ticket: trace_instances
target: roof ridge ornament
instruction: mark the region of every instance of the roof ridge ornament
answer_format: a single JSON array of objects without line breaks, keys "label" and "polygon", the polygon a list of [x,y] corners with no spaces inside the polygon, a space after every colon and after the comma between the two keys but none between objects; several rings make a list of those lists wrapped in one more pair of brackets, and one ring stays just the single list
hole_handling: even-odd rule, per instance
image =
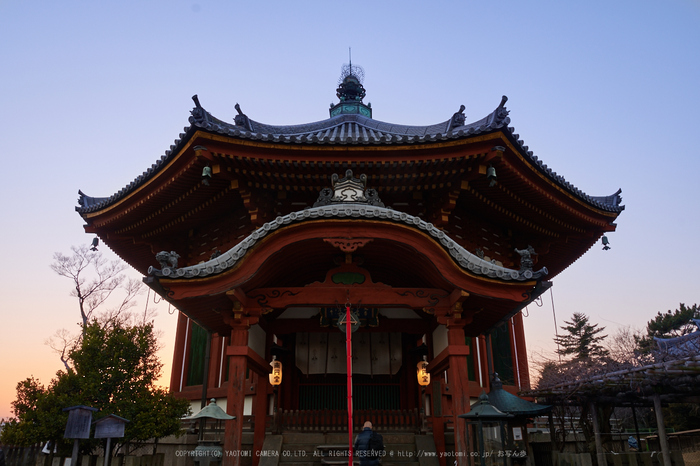
[{"label": "roof ridge ornament", "polygon": [[242,111],[240,106],[237,102],[234,107],[238,114],[234,118],[235,125],[245,127],[247,130],[252,131],[252,127],[250,123],[250,119]]},{"label": "roof ridge ornament", "polygon": [[194,119],[193,123],[200,126],[206,125],[207,121],[207,113],[201,105],[197,93],[191,97],[195,104],[195,108],[191,110],[191,114],[193,119]]},{"label": "roof ridge ornament", "polygon": [[352,170],[348,168],[344,178],[340,179],[338,175],[334,173],[331,178],[332,188],[325,188],[320,192],[319,197],[313,207],[323,206],[333,204],[350,204],[354,203],[367,204],[372,206],[385,207],[380,199],[376,190],[371,188],[366,188],[367,177],[364,173],[359,178],[354,178]]},{"label": "roof ridge ornament", "polygon": [[533,270],[534,266],[534,260],[533,256],[539,255],[531,245],[528,245],[526,249],[522,249],[515,248],[514,250],[520,257],[520,269],[519,271],[525,278],[530,279],[535,276],[540,276],[542,273],[547,274],[546,267],[536,272]]},{"label": "roof ridge ornament", "polygon": [[460,105],[459,111],[454,113],[450,121],[450,125],[449,130],[451,130],[457,127],[464,126],[466,120],[466,116],[464,113],[466,107],[464,105]]},{"label": "roof ridge ornament", "polygon": [[506,102],[508,101],[508,97],[505,95],[503,95],[500,103],[495,112],[495,119],[499,124],[503,121],[508,117],[509,112],[505,106]]}]

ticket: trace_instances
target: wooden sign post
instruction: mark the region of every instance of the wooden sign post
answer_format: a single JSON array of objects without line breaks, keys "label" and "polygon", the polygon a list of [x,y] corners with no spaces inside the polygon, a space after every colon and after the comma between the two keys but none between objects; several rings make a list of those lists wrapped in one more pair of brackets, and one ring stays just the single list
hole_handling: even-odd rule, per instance
[{"label": "wooden sign post", "polygon": [[79,451],[79,439],[88,439],[90,436],[90,430],[92,417],[92,413],[99,410],[95,408],[80,405],[66,408],[62,411],[67,411],[69,415],[64,435],[64,438],[70,439],[74,439],[73,451],[71,458],[71,465],[76,465]]},{"label": "wooden sign post", "polygon": [[100,419],[95,422],[95,429],[94,438],[106,438],[107,440],[105,451],[105,457],[104,466],[109,466],[111,463],[111,438],[124,438],[125,426],[130,421],[114,414],[111,414]]}]

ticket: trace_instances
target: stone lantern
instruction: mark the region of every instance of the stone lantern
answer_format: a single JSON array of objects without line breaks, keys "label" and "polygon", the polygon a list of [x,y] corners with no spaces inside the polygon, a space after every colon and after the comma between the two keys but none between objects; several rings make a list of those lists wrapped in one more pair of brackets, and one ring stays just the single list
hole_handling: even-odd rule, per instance
[{"label": "stone lantern", "polygon": [[[190,417],[184,418],[187,420],[200,420],[198,445],[195,449],[194,462],[195,466],[217,466],[221,464],[223,456],[223,450],[221,443],[222,421],[235,419],[235,416],[231,416],[227,414],[216,404],[216,400],[212,398],[209,404],[198,413]],[[208,419],[214,420],[207,426]]]},{"label": "stone lantern", "polygon": [[508,419],[514,416],[500,411],[491,404],[486,393],[482,393],[477,401],[471,408],[470,412],[457,416],[466,420],[471,434],[470,442],[473,446],[473,454],[476,460],[475,464],[482,466],[507,466],[511,464],[511,458],[509,444],[506,427]]}]

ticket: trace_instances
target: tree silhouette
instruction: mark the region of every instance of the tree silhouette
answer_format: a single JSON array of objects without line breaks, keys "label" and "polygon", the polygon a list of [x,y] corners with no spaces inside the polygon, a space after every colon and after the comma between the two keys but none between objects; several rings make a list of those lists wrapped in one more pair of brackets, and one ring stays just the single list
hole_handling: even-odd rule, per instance
[{"label": "tree silhouette", "polygon": [[[72,281],[71,295],[77,298],[81,319],[82,335],[74,335],[65,329],[58,329],[53,336],[46,340],[46,344],[58,354],[61,361],[68,372],[72,370],[69,364],[68,353],[78,345],[88,327],[89,322],[94,318],[104,324],[117,320],[129,319],[128,311],[136,305],[136,298],[142,289],[143,283],[136,279],[127,279],[124,273],[127,265],[120,261],[109,261],[93,246],[81,245],[71,247],[72,255],[65,255],[57,251],[54,255],[54,261],[50,266],[55,273]],[[117,306],[104,311],[99,315],[95,312],[118,290],[123,291],[124,296]]]},{"label": "tree silhouette", "polygon": [[[113,413],[130,421],[126,426],[125,436],[119,443],[135,446],[149,438],[160,438],[180,432],[180,418],[189,412],[189,401],[175,397],[155,384],[163,365],[157,357],[158,344],[152,323],[141,323],[134,325],[116,319],[108,325],[103,325],[94,319],[84,329],[83,336],[78,345],[69,351],[68,356],[72,367],[70,371],[59,371],[47,388],[31,377],[17,384],[17,399],[12,404],[15,417],[8,422],[0,434],[0,442],[7,444],[25,446],[41,441],[52,440],[66,452],[70,451],[70,443],[62,439],[68,415],[62,409],[72,406],[84,405],[99,409],[98,418]],[[83,443],[84,453],[91,450],[100,442],[94,440]]]},{"label": "tree silhouette", "polygon": [[566,325],[559,327],[567,332],[561,335],[557,335],[554,339],[558,346],[557,353],[562,356],[572,356],[577,360],[590,360],[594,358],[608,356],[609,351],[600,344],[608,336],[600,333],[605,330],[605,327],[598,327],[598,324],[590,324],[588,316],[582,313],[574,313],[571,321],[565,321]]}]

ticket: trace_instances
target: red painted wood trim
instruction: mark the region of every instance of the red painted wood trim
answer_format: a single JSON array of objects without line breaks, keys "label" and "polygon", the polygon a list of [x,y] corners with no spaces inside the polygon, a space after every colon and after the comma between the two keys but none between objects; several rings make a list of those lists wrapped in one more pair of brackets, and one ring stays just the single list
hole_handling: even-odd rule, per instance
[{"label": "red painted wood trim", "polygon": [[182,363],[185,356],[185,332],[187,324],[187,317],[178,311],[178,317],[176,335],[173,351],[173,359],[171,372],[170,387],[170,392],[180,392],[180,381],[182,374]]},{"label": "red painted wood trim", "polygon": [[462,344],[452,344],[454,345],[449,345],[437,356],[433,360],[429,362],[428,371],[432,374],[436,374],[445,370],[449,364],[449,360],[450,356],[466,356],[470,355],[470,350],[469,346]]},{"label": "red painted wood trim", "polygon": [[285,226],[269,234],[257,243],[233,269],[220,274],[199,279],[160,279],[161,284],[172,293],[171,298],[175,300],[193,297],[223,293],[246,283],[264,263],[286,246],[308,239],[322,239],[331,236],[369,237],[386,239],[411,246],[433,264],[452,285],[451,289],[466,289],[469,293],[521,302],[525,299],[523,293],[530,291],[536,282],[511,282],[487,278],[471,274],[462,269],[436,240],[422,231],[390,221],[356,220],[310,220]]},{"label": "red painted wood trim", "polygon": [[271,372],[271,365],[261,357],[253,350],[247,346],[229,346],[226,351],[227,356],[245,356],[250,367],[250,369],[259,374],[266,375]]},{"label": "red painted wood trim", "polygon": [[524,326],[522,312],[520,312],[514,316],[516,342],[519,360],[519,364],[521,375],[521,381],[522,389],[526,390],[530,389],[530,379],[525,336]]}]

